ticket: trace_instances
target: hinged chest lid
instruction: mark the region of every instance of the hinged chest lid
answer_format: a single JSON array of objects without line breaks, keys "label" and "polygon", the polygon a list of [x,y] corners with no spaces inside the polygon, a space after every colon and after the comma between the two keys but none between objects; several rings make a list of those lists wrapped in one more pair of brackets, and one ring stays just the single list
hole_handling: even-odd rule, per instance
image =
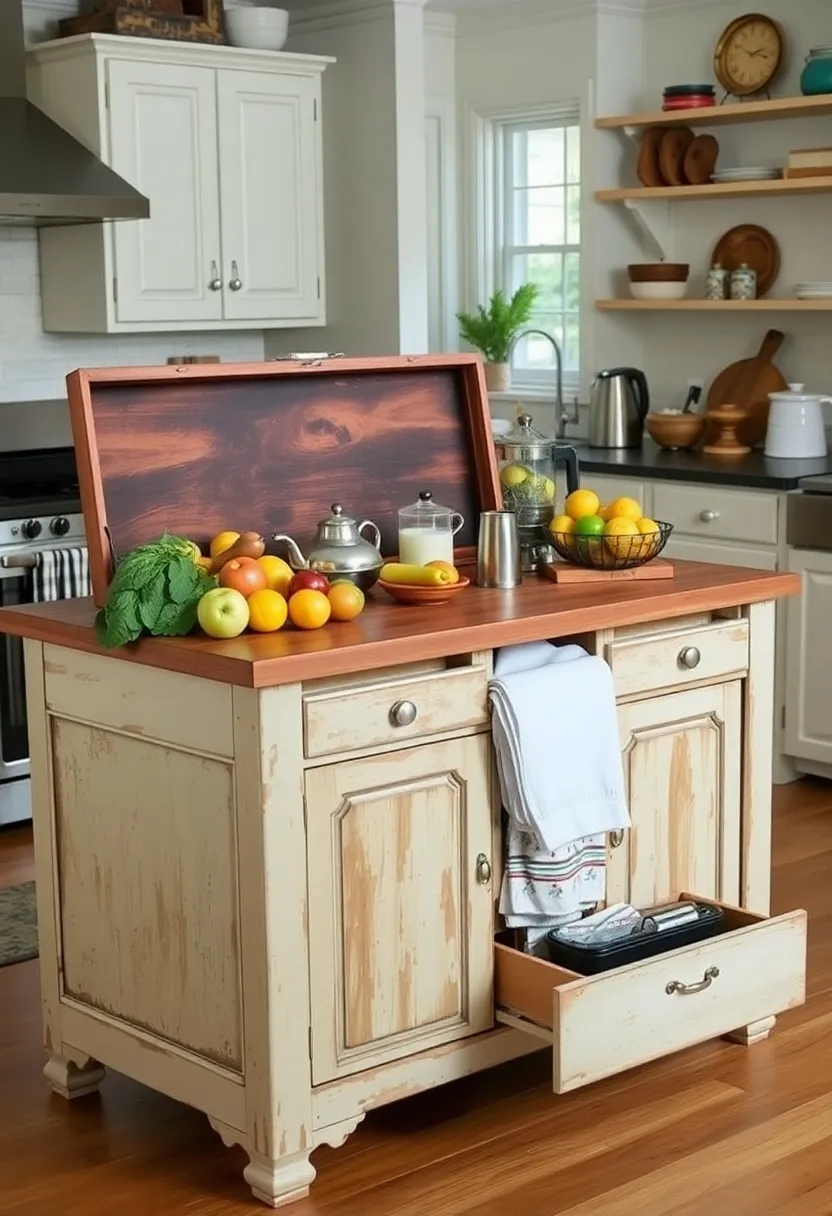
[{"label": "hinged chest lid", "polygon": [[470,553],[476,543],[479,511],[499,508],[500,496],[484,376],[475,354],[359,359],[318,359],[235,365],[190,365],[74,371],[67,380],[95,601],[103,604],[115,557],[168,531],[183,534],[205,546],[212,536],[226,529],[287,533],[308,545],[331,503],[339,501],[350,516],[374,521],[380,529],[385,557],[397,551],[397,511],[426,487],[465,518],[456,543]]}]

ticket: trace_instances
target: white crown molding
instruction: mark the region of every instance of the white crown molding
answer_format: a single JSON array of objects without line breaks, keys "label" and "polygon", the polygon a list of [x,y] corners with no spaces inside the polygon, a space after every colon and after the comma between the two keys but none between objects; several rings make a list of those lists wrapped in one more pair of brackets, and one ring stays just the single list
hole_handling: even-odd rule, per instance
[{"label": "white crown molding", "polygon": [[428,8],[424,15],[424,32],[432,35],[452,38],[456,37],[457,23],[456,14],[438,11]]},{"label": "white crown molding", "polygon": [[286,0],[290,13],[290,31],[307,33],[353,25],[374,20],[386,14],[394,13],[396,9],[424,9],[426,0],[329,0],[323,3],[306,0]]}]

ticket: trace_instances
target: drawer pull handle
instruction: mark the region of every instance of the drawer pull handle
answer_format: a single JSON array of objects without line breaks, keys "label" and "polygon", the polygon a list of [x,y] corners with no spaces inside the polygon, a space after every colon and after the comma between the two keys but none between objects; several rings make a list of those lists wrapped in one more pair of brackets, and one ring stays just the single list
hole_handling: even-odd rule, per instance
[{"label": "drawer pull handle", "polygon": [[411,701],[396,701],[391,708],[389,716],[391,723],[395,726],[405,727],[411,725],[416,719],[418,713],[416,705]]},{"label": "drawer pull handle", "polygon": [[685,669],[692,670],[698,666],[701,660],[701,652],[697,647],[689,646],[682,649],[679,654],[678,659],[679,665]]},{"label": "drawer pull handle", "polygon": [[486,855],[481,853],[477,856],[476,863],[476,871],[477,879],[482,885],[486,885],[491,881],[492,873],[492,867]]},{"label": "drawer pull handle", "polygon": [[611,848],[615,849],[620,847],[623,843],[624,839],[624,829],[617,829],[609,832],[609,840]]},{"label": "drawer pull handle", "polygon": [[714,979],[720,975],[719,967],[711,966],[705,970],[702,980],[691,985],[678,980],[669,981],[666,986],[666,994],[692,995],[705,990],[710,987]]},{"label": "drawer pull handle", "polygon": [[704,523],[708,523],[716,521],[719,517],[719,512],[712,509],[703,509],[700,513],[700,520]]}]

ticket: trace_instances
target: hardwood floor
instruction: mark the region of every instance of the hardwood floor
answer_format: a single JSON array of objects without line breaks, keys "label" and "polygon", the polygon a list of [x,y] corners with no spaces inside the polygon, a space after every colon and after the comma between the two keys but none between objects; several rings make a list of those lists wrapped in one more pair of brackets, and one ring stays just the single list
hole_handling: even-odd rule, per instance
[{"label": "hardwood floor", "polygon": [[[771,1039],[750,1049],[716,1041],[562,1098],[552,1097],[547,1053],[372,1113],[341,1150],[315,1153],[318,1176],[311,1197],[286,1210],[297,1216],[703,1216],[830,1216],[832,1202],[832,784],[806,782],[776,792],[774,910],[808,909],[810,963],[807,1006],[779,1020]],[[99,1094],[69,1105],[50,1095],[41,1077],[38,975],[35,962],[0,969],[0,1214],[77,1216],[240,1216],[268,1210],[251,1201],[242,1180],[243,1154],[223,1147],[204,1117],[110,1073]],[[29,835],[19,832],[0,835],[0,885],[30,878]]]}]

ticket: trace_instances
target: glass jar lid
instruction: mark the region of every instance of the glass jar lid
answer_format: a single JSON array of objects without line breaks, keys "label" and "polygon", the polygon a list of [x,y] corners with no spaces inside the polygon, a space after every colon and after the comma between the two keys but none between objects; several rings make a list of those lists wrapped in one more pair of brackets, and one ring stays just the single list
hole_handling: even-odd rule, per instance
[{"label": "glass jar lid", "polygon": [[551,458],[556,441],[545,436],[532,426],[533,418],[528,414],[523,414],[518,417],[516,425],[507,435],[498,437],[497,450],[502,459],[525,462]]},{"label": "glass jar lid", "polygon": [[417,502],[401,508],[400,513],[421,523],[432,524],[441,518],[448,519],[452,516],[452,509],[434,502],[432,492],[424,490],[419,493],[419,498]]}]

